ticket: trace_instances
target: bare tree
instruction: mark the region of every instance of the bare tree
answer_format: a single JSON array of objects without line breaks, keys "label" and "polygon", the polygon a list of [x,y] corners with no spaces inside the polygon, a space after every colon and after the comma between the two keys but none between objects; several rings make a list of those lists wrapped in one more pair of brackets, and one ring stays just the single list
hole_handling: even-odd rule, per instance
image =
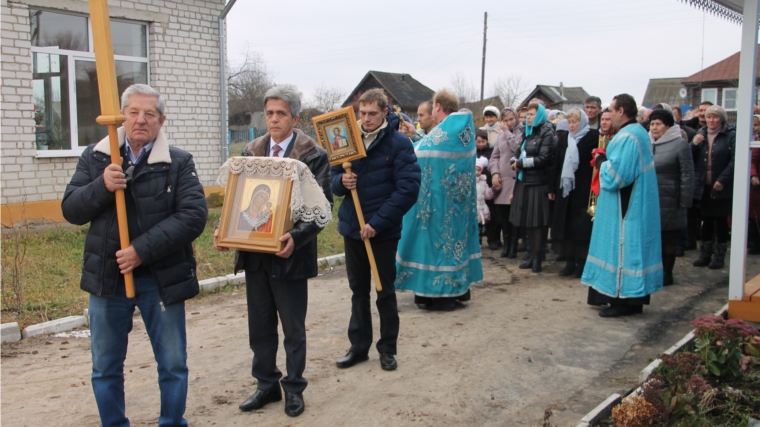
[{"label": "bare tree", "polygon": [[245,59],[241,65],[232,67],[228,70],[228,101],[229,115],[232,116],[242,113],[247,113],[260,112],[264,110],[263,99],[266,91],[275,85],[272,74],[268,70],[265,62],[259,53],[246,49]]},{"label": "bare tree", "polygon": [[508,75],[497,79],[493,84],[491,90],[494,95],[499,96],[505,107],[514,107],[518,105],[524,96],[528,93],[530,88],[520,75]]},{"label": "bare tree", "polygon": [[454,93],[457,97],[460,104],[470,102],[479,101],[480,93],[472,81],[465,76],[463,72],[459,71],[451,76],[451,83]]},{"label": "bare tree", "polygon": [[306,104],[308,108],[312,108],[323,113],[339,109],[347,94],[345,90],[339,87],[328,87],[322,82],[315,90],[311,98]]}]

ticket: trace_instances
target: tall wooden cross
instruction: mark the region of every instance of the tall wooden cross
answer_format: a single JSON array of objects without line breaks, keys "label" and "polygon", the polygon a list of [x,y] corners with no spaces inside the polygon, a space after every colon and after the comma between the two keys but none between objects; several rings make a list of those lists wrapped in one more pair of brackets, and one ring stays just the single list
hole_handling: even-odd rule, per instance
[{"label": "tall wooden cross", "polygon": [[[119,96],[117,84],[107,0],[89,0],[89,5],[95,55],[98,84],[101,108],[101,115],[95,120],[102,125],[107,125],[109,138],[112,164],[122,165],[117,132],[117,128],[127,119],[121,113],[119,105]],[[115,195],[121,249],[127,249],[130,245],[127,221],[125,199],[123,190],[116,190]],[[134,287],[133,276],[131,272],[124,275],[127,298],[134,298]]]}]

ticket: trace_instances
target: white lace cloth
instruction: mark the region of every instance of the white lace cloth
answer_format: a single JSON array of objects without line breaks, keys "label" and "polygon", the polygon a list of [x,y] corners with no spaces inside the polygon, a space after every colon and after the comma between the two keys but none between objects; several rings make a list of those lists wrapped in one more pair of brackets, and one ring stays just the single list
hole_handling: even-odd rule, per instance
[{"label": "white lace cloth", "polygon": [[248,176],[283,176],[292,181],[292,190],[290,206],[291,210],[291,217],[294,223],[299,221],[308,222],[314,222],[318,227],[323,228],[333,219],[330,204],[313,174],[305,164],[295,159],[267,157],[247,157],[233,157],[227,160],[219,169],[220,173],[217,180],[219,184],[226,187],[229,173],[238,174],[244,173]]}]

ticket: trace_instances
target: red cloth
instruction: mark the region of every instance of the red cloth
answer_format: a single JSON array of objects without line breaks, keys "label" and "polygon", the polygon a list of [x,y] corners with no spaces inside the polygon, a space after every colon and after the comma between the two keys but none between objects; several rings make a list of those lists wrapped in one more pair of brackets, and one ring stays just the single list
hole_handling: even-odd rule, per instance
[{"label": "red cloth", "polygon": [[592,159],[590,163],[593,168],[594,166],[594,174],[592,178],[591,187],[591,191],[598,197],[600,190],[600,181],[599,174],[600,172],[596,162],[596,154],[602,154],[606,156],[606,150],[603,148],[597,148],[592,151]]}]

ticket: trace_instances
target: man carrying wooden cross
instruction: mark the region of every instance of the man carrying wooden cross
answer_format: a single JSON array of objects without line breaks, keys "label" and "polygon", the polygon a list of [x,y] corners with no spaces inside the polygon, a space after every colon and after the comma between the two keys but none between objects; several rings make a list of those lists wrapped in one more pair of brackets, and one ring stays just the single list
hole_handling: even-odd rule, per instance
[{"label": "man carrying wooden cross", "polygon": [[[417,201],[421,177],[420,169],[410,139],[398,131],[399,119],[396,114],[388,114],[388,99],[381,89],[370,89],[359,98],[359,109],[362,137],[366,150],[367,157],[353,161],[351,174],[344,173],[343,166],[333,166],[332,171],[332,185],[333,195],[346,197],[340,208],[338,230],[344,238],[345,254],[347,274],[352,295],[352,309],[348,332],[351,347],[347,354],[336,363],[339,368],[347,368],[366,360],[373,340],[370,308],[371,274],[370,263],[363,239],[370,239],[383,290],[378,292],[376,304],[380,317],[380,338],[377,343],[382,370],[396,370],[397,364],[395,358],[399,328],[398,310],[394,282],[396,278],[395,260],[397,247],[401,234],[403,216]],[[354,204],[350,199],[352,188],[357,190],[366,223],[361,229]]]},{"label": "man carrying wooden cross", "polygon": [[[123,369],[135,306],[139,309],[152,345],[157,364],[161,403],[158,425],[188,426],[184,416],[188,386],[188,376],[184,301],[200,293],[191,243],[203,232],[207,219],[207,208],[203,188],[198,178],[191,154],[170,145],[161,129],[165,121],[165,103],[159,92],[147,85],[136,84],[127,88],[121,98],[121,112],[127,119],[117,131],[123,164],[111,164],[109,136],[84,150],[62,200],[62,211],[66,220],[75,225],[90,224],[84,250],[80,288],[90,293],[89,308],[92,361],[92,384],[103,427],[130,426],[125,414],[124,373]],[[131,246],[120,251],[115,198],[115,190],[124,190]],[[123,274],[131,273],[134,277],[135,299],[127,298]]]}]

